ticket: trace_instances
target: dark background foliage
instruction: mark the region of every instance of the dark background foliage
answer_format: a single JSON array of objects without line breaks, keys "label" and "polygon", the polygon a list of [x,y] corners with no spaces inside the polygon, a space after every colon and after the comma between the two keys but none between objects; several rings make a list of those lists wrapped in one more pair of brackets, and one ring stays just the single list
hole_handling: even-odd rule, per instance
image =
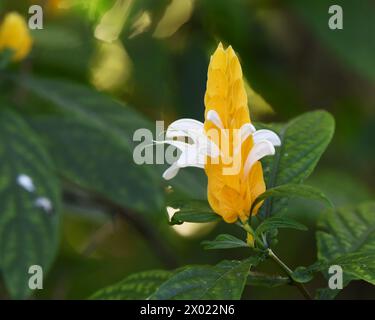
[{"label": "dark background foliage", "polygon": [[[293,0],[200,0],[190,1],[144,0],[133,1],[118,41],[108,45],[95,39],[94,31],[102,16],[115,2],[108,0],[92,1],[93,5],[87,6],[88,1],[71,1],[69,9],[57,9],[52,1],[39,1],[45,3],[44,29],[31,32],[35,41],[31,56],[20,65],[13,65],[0,79],[0,107],[6,106],[21,114],[25,121],[48,146],[48,150],[59,171],[63,202],[60,227],[60,245],[43,289],[34,298],[57,298],[62,299],[85,298],[104,286],[111,284],[134,272],[151,269],[168,269],[187,264],[214,264],[221,260],[247,256],[242,248],[229,252],[203,250],[200,242],[221,233],[236,233],[237,229],[230,225],[221,224],[168,226],[165,209],[165,184],[161,179],[161,166],[147,166],[133,169],[131,154],[132,144],[129,140],[137,127],[150,125],[145,119],[170,121],[183,117],[203,120],[203,100],[209,57],[220,41],[233,47],[239,55],[248,85],[249,105],[253,120],[265,122],[285,121],[309,110],[324,109],[332,113],[337,123],[334,138],[308,183],[322,189],[336,205],[353,204],[374,198],[375,177],[373,130],[375,123],[375,23],[373,17],[375,2],[368,0],[305,1]],[[276,251],[293,267],[311,264],[316,257],[314,230],[316,217],[323,208],[319,205],[293,200],[288,214],[309,226],[309,231],[282,231]],[[186,198],[205,198],[205,176],[197,168],[176,180],[175,186]],[[272,288],[248,287],[243,298],[301,298],[294,287]],[[363,282],[352,282],[338,298],[375,298],[374,288]],[[328,9],[331,4],[341,4],[344,12],[344,29],[333,31],[328,28]],[[27,18],[28,6],[38,1],[21,1],[2,0],[0,4],[0,20],[5,12],[16,10]],[[126,116],[116,117],[112,100],[108,96],[126,104]],[[104,93],[104,99],[91,92],[75,91],[78,85],[86,85]],[[325,281],[321,278],[308,285],[312,289],[320,287]],[[95,115],[85,113],[84,104],[93,105]],[[276,274],[277,269],[269,262],[264,269]],[[0,285],[0,298],[9,297],[4,287]],[[124,142],[115,137],[118,132],[124,133]],[[76,116],[73,120],[63,113],[67,110]]]}]

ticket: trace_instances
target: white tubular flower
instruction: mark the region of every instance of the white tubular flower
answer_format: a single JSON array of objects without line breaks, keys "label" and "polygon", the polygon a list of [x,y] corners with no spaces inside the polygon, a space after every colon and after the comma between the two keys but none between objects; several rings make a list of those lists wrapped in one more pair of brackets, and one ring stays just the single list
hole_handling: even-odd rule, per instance
[{"label": "white tubular flower", "polygon": [[[206,162],[206,157],[218,158],[219,154],[219,149],[216,144],[209,140],[204,131],[204,127],[202,122],[192,119],[180,119],[175,121],[167,128],[165,141],[155,142],[158,143],[163,143],[172,145],[181,151],[179,158],[164,172],[163,177],[164,179],[169,180],[176,176],[180,168],[189,167],[197,167],[203,169]],[[182,141],[181,139],[188,140],[188,142]],[[173,140],[175,139],[180,139],[180,140]]]},{"label": "white tubular flower", "polygon": [[[176,176],[180,168],[191,167],[196,167],[204,169],[208,156],[214,159],[223,154],[218,146],[206,135],[203,123],[197,120],[184,118],[175,121],[167,128],[166,135],[166,140],[155,143],[169,144],[175,147],[181,151],[179,158],[163,173],[163,179],[170,180]],[[277,134],[270,130],[264,129],[256,130],[252,123],[246,123],[240,129],[240,143],[236,147],[235,154],[240,151],[243,143],[251,136],[253,139],[254,144],[246,159],[244,167],[244,176],[247,177],[254,163],[266,156],[270,155],[274,155],[275,151],[274,147],[282,144]],[[224,129],[219,115],[213,110],[207,113],[206,121],[211,121],[214,125],[220,129]],[[175,140],[181,138],[190,140],[192,143]]]}]

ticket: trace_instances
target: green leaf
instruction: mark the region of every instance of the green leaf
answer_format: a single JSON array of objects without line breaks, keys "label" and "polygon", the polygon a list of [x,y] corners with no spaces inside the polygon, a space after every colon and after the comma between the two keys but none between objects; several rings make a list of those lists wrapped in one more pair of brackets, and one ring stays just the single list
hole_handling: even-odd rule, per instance
[{"label": "green leaf", "polygon": [[[350,281],[360,279],[375,285],[375,202],[366,202],[356,207],[352,206],[343,207],[335,210],[331,209],[322,214],[318,222],[318,228],[322,230],[317,231],[318,262],[306,268],[300,268],[299,273],[311,274],[315,272],[321,272],[328,278],[328,271],[330,266],[335,265],[340,265],[344,273],[343,285],[346,286]],[[326,288],[318,290],[317,298],[322,299],[333,299],[340,291]]]},{"label": "green leaf", "polygon": [[256,234],[259,235],[267,232],[274,229],[285,228],[294,229],[303,231],[307,231],[307,227],[302,224],[284,216],[276,216],[268,218],[264,221],[258,226],[256,230]]},{"label": "green leaf", "polygon": [[338,258],[330,262],[330,265],[334,264],[342,266],[344,272],[356,279],[360,279],[368,282],[375,285],[375,251],[357,251],[359,252],[349,253]]},{"label": "green leaf", "polygon": [[242,247],[248,247],[247,243],[231,235],[227,234],[220,234],[212,241],[203,241],[202,244],[204,247],[204,249],[226,249]]},{"label": "green leaf", "polygon": [[[282,143],[280,147],[276,149],[276,154],[272,157],[267,157],[262,160],[267,189],[290,183],[301,183],[311,174],[319,160],[332,138],[334,131],[334,119],[327,111],[315,111],[306,113],[298,117],[293,119],[285,125],[263,125],[263,127],[276,131],[279,135]],[[285,204],[285,199],[273,200],[272,198],[265,201],[260,213],[262,217],[267,217],[281,211]]]},{"label": "green leaf", "polygon": [[158,288],[156,292],[150,296],[150,299],[161,299],[159,300],[170,299],[176,300],[185,299],[205,299],[209,300],[226,299],[235,300],[240,299],[246,282],[247,276],[251,266],[255,265],[259,262],[261,258],[255,256],[242,261],[223,261],[215,266],[193,266],[187,267],[182,271],[174,275]]},{"label": "green leaf", "polygon": [[357,206],[348,206],[340,208],[336,210],[330,209],[320,215],[318,222],[318,230],[317,234],[318,260],[331,260],[339,257],[346,253],[351,253],[359,251],[364,252],[375,252],[375,202],[366,202]]},{"label": "green leaf", "polygon": [[276,198],[287,198],[298,197],[308,199],[321,201],[331,207],[333,206],[330,200],[318,189],[314,187],[306,185],[300,184],[287,184],[279,186],[269,189],[259,196],[257,198],[252,205],[251,212],[257,204],[266,199],[271,197]]},{"label": "green leaf", "polygon": [[340,292],[342,290],[338,289],[322,288],[324,289],[318,289],[316,290],[315,299],[320,300],[331,300],[335,298]]},{"label": "green leaf", "polygon": [[53,104],[63,116],[57,117],[53,116],[36,118],[30,122],[44,139],[60,170],[65,177],[82,187],[99,193],[119,204],[143,212],[154,212],[160,209],[162,201],[162,191],[158,174],[147,165],[136,165],[133,159],[133,134],[136,129],[149,127],[150,123],[131,109],[115,101],[111,98],[83,86],[62,81],[36,78],[16,78],[20,83],[39,96]]},{"label": "green leaf", "polygon": [[317,227],[321,230],[317,232],[318,260],[322,262],[322,266],[318,269],[327,272],[329,265],[337,264],[341,266],[346,276],[346,284],[353,279],[361,279],[369,282],[375,285],[375,202],[366,202],[355,207],[349,206],[340,208],[336,210],[329,209],[320,216]]},{"label": "green leaf", "polygon": [[254,272],[250,271],[247,280],[247,285],[252,286],[259,286],[271,288],[290,284],[290,280],[288,277],[284,277],[276,275],[270,275],[257,272]]},{"label": "green leaf", "polygon": [[145,299],[150,295],[154,293],[160,285],[169,279],[173,274],[173,272],[161,270],[152,270],[150,271],[145,271],[130,275],[120,282],[102,289],[93,294],[89,299],[108,300],[141,300]]},{"label": "green leaf", "polygon": [[81,187],[93,192],[98,193],[118,204],[142,212],[151,212],[160,207],[162,197],[160,188],[143,167],[135,165],[124,147],[122,140],[118,137],[112,135],[92,124],[79,118],[63,116],[58,117],[49,116],[33,118],[31,124],[38,132],[48,148],[55,161],[60,172],[65,178]]},{"label": "green leaf", "polygon": [[[338,294],[343,290],[339,289],[331,289],[328,287],[324,287],[326,288],[321,288],[316,290],[315,297],[315,299],[322,300],[331,300],[335,299]],[[351,280],[353,280],[351,276],[350,277],[347,273],[343,273],[343,287],[345,287],[349,284]],[[327,274],[326,270],[322,270],[326,278],[328,278],[328,274]]]},{"label": "green leaf", "polygon": [[[58,180],[52,163],[36,136],[19,116],[9,111],[0,111],[0,168],[1,172],[0,187],[0,268],[5,284],[13,298],[24,298],[31,294],[28,284],[30,275],[28,272],[31,265],[41,265],[45,276],[54,258],[58,247],[60,212],[60,192]],[[50,201],[51,209],[39,206],[37,201],[44,199]],[[24,180],[32,179],[23,184],[18,181],[22,176]]]},{"label": "green leaf", "polygon": [[375,285],[375,251],[366,252],[362,251],[357,251],[359,252],[347,253],[337,258],[329,261],[319,261],[311,266],[306,268],[301,268],[298,272],[301,277],[316,272],[320,271],[324,273],[327,273],[330,266],[335,265],[339,265],[342,269],[344,273],[344,278],[346,284],[348,284],[350,280],[358,279],[363,280]]},{"label": "green leaf", "polygon": [[180,224],[184,222],[201,223],[220,221],[221,217],[214,212],[211,208],[206,200],[176,200],[169,203],[168,205],[176,209],[179,209],[179,211],[175,213],[171,219],[170,224]]},{"label": "green leaf", "polygon": [[67,112],[87,121],[123,138],[123,145],[131,154],[134,146],[132,140],[134,130],[141,128],[149,128],[153,124],[129,107],[115,100],[111,97],[96,91],[90,88],[77,83],[62,80],[37,77],[14,77],[14,80],[40,97],[54,104],[60,111]]},{"label": "green leaf", "polygon": [[[141,128],[148,128],[153,132],[155,125],[137,112],[110,97],[104,95],[84,86],[59,80],[36,78],[12,77],[17,84],[23,86],[38,96],[53,104],[58,111],[69,117],[62,121],[54,127],[60,118],[43,118],[30,121],[45,139],[52,152],[56,157],[60,169],[66,173],[83,187],[92,189],[113,199],[118,203],[141,211],[148,210],[157,211],[155,207],[160,207],[162,186],[164,182],[161,177],[163,168],[159,166],[141,165],[135,165],[133,158],[134,143],[133,138],[134,131]],[[201,181],[204,176],[188,169],[179,173],[177,177],[168,183],[176,189],[185,194],[199,198],[205,197],[205,190]],[[65,158],[65,151],[68,155],[78,154],[74,159],[74,167],[70,168],[68,162]],[[60,142],[64,144],[65,148],[58,148]],[[69,131],[73,125],[74,132]],[[93,131],[93,137],[88,136]]]},{"label": "green leaf", "polygon": [[313,279],[313,275],[312,274],[308,269],[309,268],[304,267],[300,266],[302,267],[297,267],[294,271],[291,276],[292,277],[294,281],[301,283],[306,283],[312,280]]}]

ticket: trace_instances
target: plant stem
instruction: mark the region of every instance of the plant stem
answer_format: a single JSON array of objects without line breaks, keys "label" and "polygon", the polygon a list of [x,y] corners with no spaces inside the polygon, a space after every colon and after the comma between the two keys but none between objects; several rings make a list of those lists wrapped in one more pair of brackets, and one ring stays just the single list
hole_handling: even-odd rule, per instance
[{"label": "plant stem", "polygon": [[263,242],[255,232],[251,226],[247,223],[242,225],[241,225],[244,230],[248,233],[252,235],[257,242],[262,248],[263,249],[264,249],[264,245]]},{"label": "plant stem", "polygon": [[293,272],[279,257],[277,257],[275,253],[270,249],[268,249],[267,252],[269,257],[279,265],[285,272],[289,277],[291,279],[292,285],[296,286],[302,294],[306,299],[312,300],[313,298],[309,292],[303,284],[295,281],[292,276]]}]

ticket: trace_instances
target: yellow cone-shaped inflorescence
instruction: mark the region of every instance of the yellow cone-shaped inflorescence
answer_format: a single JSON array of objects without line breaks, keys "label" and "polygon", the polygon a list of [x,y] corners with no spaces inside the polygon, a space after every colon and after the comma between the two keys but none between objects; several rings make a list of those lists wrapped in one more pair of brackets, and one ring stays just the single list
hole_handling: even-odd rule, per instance
[{"label": "yellow cone-shaped inflorescence", "polygon": [[[212,130],[225,131],[229,139],[217,138],[217,134],[212,138],[221,150],[220,160],[215,162],[208,161],[205,166],[205,171],[208,177],[208,200],[213,210],[229,223],[236,222],[239,217],[244,222],[249,215],[251,206],[255,199],[266,190],[261,163],[257,161],[252,165],[249,173],[245,174],[245,164],[247,157],[255,144],[250,134],[243,143],[238,142],[235,135],[244,124],[251,124],[241,66],[237,56],[231,47],[224,49],[220,43],[210,61],[208,72],[207,87],[205,95],[205,118],[204,129],[209,137]],[[233,165],[237,160],[239,169],[229,173],[224,171]],[[218,116],[214,121],[208,120],[210,112]],[[224,141],[229,141],[229,146],[224,146]],[[236,147],[240,149],[236,157],[235,153]],[[253,211],[253,215],[257,213],[259,206]],[[232,157],[232,163],[226,160]]]},{"label": "yellow cone-shaped inflorescence", "polygon": [[31,49],[32,45],[32,40],[25,20],[22,16],[14,12],[12,12],[7,14],[3,20],[0,25],[0,52],[6,49],[9,49],[13,51],[12,58],[13,61],[19,61],[25,58],[29,53]]},{"label": "yellow cone-shaped inflorescence", "polygon": [[180,150],[180,154],[170,164],[163,174],[164,179],[169,180],[174,178],[182,168],[193,167],[205,169],[208,179],[208,200],[214,211],[229,223],[234,223],[239,219],[245,223],[250,214],[257,214],[261,202],[250,211],[252,205],[258,196],[264,192],[266,188],[263,176],[262,166],[259,160],[266,156],[275,155],[275,147],[281,145],[281,140],[275,132],[267,129],[257,130],[251,123],[247,101],[247,97],[240,63],[231,46],[226,49],[220,44],[211,58],[208,71],[207,88],[205,96],[205,123],[192,119],[185,118],[176,120],[169,125],[166,131],[166,140],[159,142],[172,145]]}]

